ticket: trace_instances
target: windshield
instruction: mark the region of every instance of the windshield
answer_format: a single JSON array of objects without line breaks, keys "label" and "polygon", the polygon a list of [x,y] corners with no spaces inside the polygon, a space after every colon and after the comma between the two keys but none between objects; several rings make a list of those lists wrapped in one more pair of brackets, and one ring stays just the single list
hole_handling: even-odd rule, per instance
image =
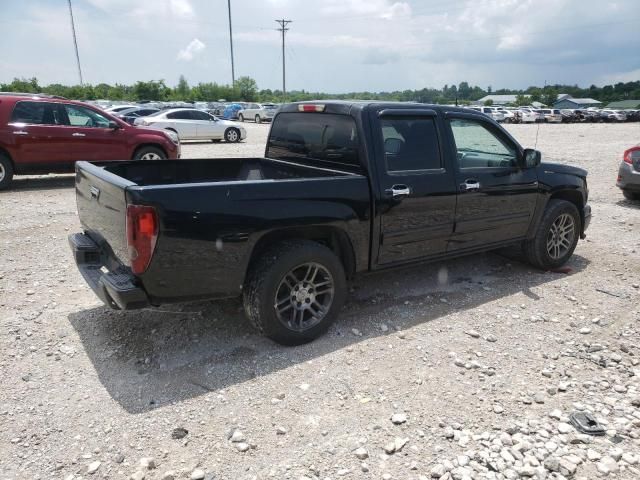
[{"label": "windshield", "polygon": [[290,160],[314,160],[306,163],[312,163],[329,168],[347,168],[351,170],[360,170],[357,129],[353,118],[345,115],[339,115],[320,113],[281,113],[276,117],[269,137],[266,156],[273,159]]}]

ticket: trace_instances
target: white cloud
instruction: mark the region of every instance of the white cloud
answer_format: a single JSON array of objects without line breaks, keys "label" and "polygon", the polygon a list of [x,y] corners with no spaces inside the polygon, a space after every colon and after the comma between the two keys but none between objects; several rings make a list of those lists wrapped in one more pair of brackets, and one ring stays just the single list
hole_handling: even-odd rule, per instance
[{"label": "white cloud", "polygon": [[184,49],[180,50],[177,56],[177,60],[189,61],[193,60],[195,56],[206,48],[206,46],[203,42],[196,38],[194,38]]},{"label": "white cloud", "polygon": [[600,79],[599,83],[604,84],[615,84],[621,82],[627,82],[636,81],[640,79],[640,68],[629,71],[619,72],[603,75]]},{"label": "white cloud", "polygon": [[139,20],[144,21],[154,18],[192,18],[194,15],[194,10],[189,0],[157,0],[141,2],[133,2],[129,0],[87,0],[90,4],[108,14],[128,16]]}]

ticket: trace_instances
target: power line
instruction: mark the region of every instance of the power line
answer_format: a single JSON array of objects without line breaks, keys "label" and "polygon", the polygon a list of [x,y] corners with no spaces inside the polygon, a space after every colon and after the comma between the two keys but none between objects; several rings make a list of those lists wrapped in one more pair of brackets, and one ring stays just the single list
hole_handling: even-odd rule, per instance
[{"label": "power line", "polygon": [[285,34],[290,28],[286,28],[288,24],[293,22],[290,20],[282,19],[280,20],[275,20],[280,26],[279,30],[282,34],[282,82],[283,102],[287,101],[286,100],[286,72],[285,63],[286,65],[285,58]]},{"label": "power line", "polygon": [[71,0],[68,0],[68,4],[71,24],[72,33],[75,50],[75,57],[76,55],[78,73],[79,75],[80,85],[83,85],[83,78],[82,74],[79,54],[75,28],[73,13],[72,5]]},{"label": "power line", "polygon": [[232,27],[231,12],[231,0],[228,0],[228,8],[229,28],[230,46],[231,64],[232,84],[232,88],[235,84],[235,73],[234,64],[233,41]]}]

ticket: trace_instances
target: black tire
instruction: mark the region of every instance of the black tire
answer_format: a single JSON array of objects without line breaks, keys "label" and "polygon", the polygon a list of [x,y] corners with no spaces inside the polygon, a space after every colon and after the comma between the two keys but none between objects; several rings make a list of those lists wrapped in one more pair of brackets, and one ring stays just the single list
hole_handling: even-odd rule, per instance
[{"label": "black tire", "polygon": [[241,137],[240,131],[236,128],[228,128],[225,132],[224,137],[226,142],[231,143],[236,143],[240,141]]},{"label": "black tire", "polygon": [[244,122],[244,116],[241,114],[239,114],[238,118],[240,122]]},{"label": "black tire", "polygon": [[260,124],[261,122],[261,117],[258,115],[256,115],[255,118],[255,122],[256,124]]},{"label": "black tire", "polygon": [[[535,236],[533,239],[525,241],[523,245],[523,250],[525,257],[529,263],[536,267],[544,270],[548,270],[558,268],[567,262],[572,255],[576,247],[581,231],[581,219],[578,210],[574,204],[565,200],[553,199],[549,201],[539,225]],[[573,235],[565,250],[564,247],[557,257],[552,256],[549,251],[549,242],[553,236],[552,228],[555,222],[560,219],[563,215],[569,215],[573,221]]]},{"label": "black tire", "polygon": [[622,190],[623,195],[625,199],[632,201],[636,201],[640,200],[640,193],[627,190]]},{"label": "black tire", "polygon": [[[304,240],[292,240],[277,244],[262,255],[252,267],[245,285],[243,295],[245,314],[254,327],[262,334],[280,344],[291,346],[305,344],[317,338],[326,332],[338,314],[346,298],[346,279],[343,265],[337,256],[328,248],[316,242]],[[279,319],[275,303],[281,287],[287,286],[283,283],[287,275],[308,264],[318,265],[330,273],[330,278],[333,282],[333,295],[319,321],[311,318],[312,324],[307,329],[296,329],[291,327],[291,322],[287,325]],[[291,296],[291,310],[293,314],[295,293],[293,287],[289,293],[285,292],[285,301]],[[287,310],[286,317],[291,317]],[[300,301],[299,306],[305,303]]]},{"label": "black tire", "polygon": [[161,149],[157,147],[147,146],[146,147],[142,147],[137,150],[136,151],[133,157],[133,160],[162,160],[167,159],[166,153]]},{"label": "black tire", "polygon": [[9,157],[2,153],[0,153],[0,190],[7,189],[11,184],[13,179],[14,173],[13,165]]},{"label": "black tire", "polygon": [[214,143],[220,143],[221,141],[221,139],[211,139],[211,142]]}]

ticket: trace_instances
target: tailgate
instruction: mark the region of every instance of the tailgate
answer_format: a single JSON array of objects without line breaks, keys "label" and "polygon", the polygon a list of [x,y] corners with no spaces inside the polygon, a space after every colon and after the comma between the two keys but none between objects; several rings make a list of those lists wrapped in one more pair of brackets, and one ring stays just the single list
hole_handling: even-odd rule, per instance
[{"label": "tailgate", "polygon": [[76,162],[76,195],[78,214],[83,230],[106,252],[112,251],[120,262],[129,265],[127,250],[126,231],[126,188],[137,184],[105,170],[99,166],[86,162]]}]

